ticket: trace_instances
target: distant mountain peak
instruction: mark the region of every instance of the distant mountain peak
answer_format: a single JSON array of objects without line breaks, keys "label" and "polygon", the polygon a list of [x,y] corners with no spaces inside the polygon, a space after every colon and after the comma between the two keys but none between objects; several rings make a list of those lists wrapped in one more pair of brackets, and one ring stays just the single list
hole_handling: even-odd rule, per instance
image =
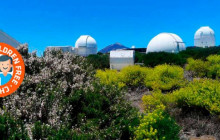
[{"label": "distant mountain peak", "polygon": [[127,49],[129,48],[123,45],[118,42],[114,43],[116,44],[112,44],[100,50],[99,52],[104,53],[108,53],[113,50],[122,49]]}]

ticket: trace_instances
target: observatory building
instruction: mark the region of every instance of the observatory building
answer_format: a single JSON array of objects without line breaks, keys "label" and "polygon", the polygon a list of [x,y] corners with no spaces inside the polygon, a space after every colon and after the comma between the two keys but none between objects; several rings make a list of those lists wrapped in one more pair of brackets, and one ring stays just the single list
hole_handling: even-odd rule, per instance
[{"label": "observatory building", "polygon": [[0,42],[8,44],[14,47],[15,48],[17,48],[20,44],[20,43],[10,36],[4,32],[0,30]]},{"label": "observatory building", "polygon": [[48,50],[60,50],[64,52],[67,52],[75,54],[82,56],[87,56],[91,54],[97,54],[97,44],[95,40],[95,39],[88,35],[83,35],[81,36],[77,39],[77,40],[75,44],[75,47],[69,46],[49,46],[45,49]]},{"label": "observatory building", "polygon": [[146,53],[153,52],[163,52],[178,53],[178,52],[186,49],[185,44],[179,36],[175,34],[171,33],[161,33],[159,34],[152,39],[149,43],[147,47]]},{"label": "observatory building", "polygon": [[120,70],[124,67],[131,65],[134,65],[135,51],[133,50],[112,50],[114,51],[110,51],[110,68],[113,69]]},{"label": "observatory building", "polygon": [[97,54],[97,44],[95,40],[95,39],[88,35],[83,35],[79,37],[75,44],[75,46],[74,50],[75,54],[77,54],[83,56],[87,56],[91,54]]},{"label": "observatory building", "polygon": [[194,46],[199,47],[208,48],[206,47],[211,47],[216,45],[215,42],[215,34],[214,32],[210,27],[206,26],[205,27],[201,27],[201,28],[197,30],[194,36]]}]

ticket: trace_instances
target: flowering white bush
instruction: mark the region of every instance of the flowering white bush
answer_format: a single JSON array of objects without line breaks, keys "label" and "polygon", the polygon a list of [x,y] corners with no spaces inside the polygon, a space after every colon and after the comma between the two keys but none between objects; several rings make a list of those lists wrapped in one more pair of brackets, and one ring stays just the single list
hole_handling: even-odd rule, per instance
[{"label": "flowering white bush", "polygon": [[55,52],[45,52],[45,55],[42,57],[36,57],[36,55],[28,54],[28,49],[26,44],[19,46],[18,51],[23,55],[23,59],[25,64],[26,72],[24,80],[21,86],[16,92],[11,95],[4,98],[3,103],[6,111],[12,113],[16,118],[20,118],[25,121],[31,123],[40,120],[53,126],[60,125],[61,121],[60,119],[60,115],[62,112],[64,116],[68,114],[68,110],[71,110],[71,106],[63,107],[60,102],[63,96],[72,96],[67,94],[72,94],[74,90],[77,90],[83,88],[91,88],[91,77],[92,67],[86,63],[85,58],[67,53]]},{"label": "flowering white bush", "polygon": [[[108,137],[112,139],[123,137],[128,137],[131,135],[129,131],[129,125],[133,125],[131,120],[137,119],[137,111],[130,106],[124,99],[123,94],[117,89],[101,86],[96,81],[94,77],[95,71],[93,67],[88,62],[86,58],[68,53],[63,53],[59,51],[46,51],[43,57],[37,57],[36,52],[29,54],[27,44],[19,46],[18,51],[22,54],[25,65],[25,78],[18,90],[14,93],[4,98],[0,102],[0,112],[7,112],[13,117],[24,122],[26,128],[29,136],[33,139],[42,139],[50,137],[57,139],[65,139],[64,135],[69,137],[84,138],[89,136],[92,139],[103,139],[104,137]],[[61,133],[57,133],[58,130]]]}]

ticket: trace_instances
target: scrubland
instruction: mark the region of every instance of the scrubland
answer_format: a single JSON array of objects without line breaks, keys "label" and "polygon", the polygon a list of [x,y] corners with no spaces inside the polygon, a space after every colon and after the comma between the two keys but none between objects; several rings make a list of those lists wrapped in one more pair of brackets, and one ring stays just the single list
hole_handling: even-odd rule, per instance
[{"label": "scrubland", "polygon": [[[27,45],[22,45],[18,49],[22,55],[25,63],[26,71],[25,78],[21,86],[16,92],[9,96],[0,99],[0,136],[4,139],[110,139],[133,139],[140,140],[144,139],[155,140],[171,140],[186,139],[191,136],[212,135],[219,139],[220,137],[220,125],[219,121],[220,117],[220,50],[218,47],[205,49],[190,49],[178,54],[159,53],[141,54],[136,54],[136,61],[145,64],[142,66],[135,65],[126,67],[119,71],[108,69],[109,65],[109,60],[108,55],[102,54],[94,55],[86,58],[66,53],[58,52],[45,52],[44,56],[38,57],[33,53],[28,53],[28,49]],[[135,97],[139,97],[138,105],[133,103]]]}]

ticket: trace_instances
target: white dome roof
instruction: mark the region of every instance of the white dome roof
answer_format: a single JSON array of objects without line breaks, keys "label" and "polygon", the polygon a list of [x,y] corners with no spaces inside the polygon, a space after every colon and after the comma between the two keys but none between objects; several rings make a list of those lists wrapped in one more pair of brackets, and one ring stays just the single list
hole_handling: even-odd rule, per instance
[{"label": "white dome roof", "polygon": [[185,42],[184,44],[182,40],[178,35],[171,33],[161,33],[159,34],[152,39],[149,43],[147,47],[147,53],[150,52],[169,52],[176,53],[178,52],[186,49],[185,44]]},{"label": "white dome roof", "polygon": [[194,38],[194,46],[201,47],[206,47],[215,46],[215,34],[213,30],[208,26],[204,26],[206,27],[202,27],[196,31]]},{"label": "white dome roof", "polygon": [[83,35],[79,37],[75,44],[76,49],[77,48],[82,47],[87,47],[96,48],[97,47],[97,43],[96,43],[95,39],[88,35]]}]

